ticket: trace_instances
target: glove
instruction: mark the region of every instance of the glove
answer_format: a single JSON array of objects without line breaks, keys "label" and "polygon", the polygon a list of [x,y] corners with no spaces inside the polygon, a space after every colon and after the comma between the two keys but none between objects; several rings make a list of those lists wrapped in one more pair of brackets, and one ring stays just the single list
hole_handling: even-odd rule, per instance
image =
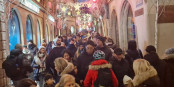
[{"label": "glove", "polygon": [[131,82],[132,80],[129,76],[125,75],[123,78],[123,81],[124,85],[128,84],[130,80]]}]

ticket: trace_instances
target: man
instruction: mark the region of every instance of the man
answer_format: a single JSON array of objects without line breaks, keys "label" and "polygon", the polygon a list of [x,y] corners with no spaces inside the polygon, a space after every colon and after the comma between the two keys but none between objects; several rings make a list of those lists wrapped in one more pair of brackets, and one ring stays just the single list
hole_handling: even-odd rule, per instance
[{"label": "man", "polygon": [[124,75],[128,75],[128,76],[132,77],[132,70],[130,68],[128,61],[124,59],[124,57],[123,52],[121,48],[116,48],[114,51],[113,56],[110,60],[111,64],[112,64],[112,68],[118,80],[119,84],[119,86],[117,87],[124,87],[123,83],[123,79]]},{"label": "man", "polygon": [[54,42],[55,47],[50,51],[49,55],[46,60],[46,72],[47,70],[50,74],[54,75],[57,75],[57,73],[55,69],[54,62],[55,59],[62,56],[62,52],[67,48],[61,46],[61,38],[57,37],[59,38],[55,38],[53,44]]},{"label": "man", "polygon": [[82,84],[84,80],[88,70],[88,67],[90,64],[94,59],[93,58],[94,46],[94,42],[89,40],[89,42],[88,40],[86,44],[85,45],[85,51],[81,54],[80,55],[77,60],[77,64],[78,74],[81,84]]},{"label": "man", "polygon": [[67,47],[68,51],[69,49],[72,55],[73,57],[77,49],[74,44],[75,44],[75,42],[73,38],[71,38],[70,41],[69,45]]},{"label": "man", "polygon": [[32,40],[29,40],[28,43],[28,49],[29,49],[31,54],[34,56],[35,56],[38,50],[38,49],[35,44],[34,44]]},{"label": "man", "polygon": [[105,58],[108,62],[109,58],[113,57],[112,56],[112,53],[110,49],[110,48],[105,45],[105,38],[101,36],[97,37],[97,42],[96,40],[97,45],[96,49],[99,50],[103,51],[105,54]]}]

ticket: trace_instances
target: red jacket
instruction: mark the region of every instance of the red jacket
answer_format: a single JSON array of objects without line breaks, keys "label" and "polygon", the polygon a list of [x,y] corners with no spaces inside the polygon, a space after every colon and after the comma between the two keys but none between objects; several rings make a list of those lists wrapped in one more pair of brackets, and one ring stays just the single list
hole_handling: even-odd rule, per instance
[{"label": "red jacket", "polygon": [[91,66],[90,64],[89,69],[87,73],[86,77],[84,81],[84,86],[87,87],[94,87],[94,83],[97,78],[98,74],[98,70],[102,68],[110,68],[110,69],[112,73],[113,86],[116,87],[118,87],[118,81],[114,73],[113,74],[112,65],[107,62],[106,60],[102,59],[99,60],[97,60],[91,63]]}]

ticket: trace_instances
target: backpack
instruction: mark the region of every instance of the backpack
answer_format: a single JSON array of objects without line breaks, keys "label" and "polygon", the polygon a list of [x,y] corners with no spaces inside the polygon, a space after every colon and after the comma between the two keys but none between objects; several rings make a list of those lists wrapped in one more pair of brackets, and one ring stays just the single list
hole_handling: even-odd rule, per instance
[{"label": "backpack", "polygon": [[2,63],[2,68],[5,69],[6,76],[12,79],[12,80],[15,79],[16,75],[17,76],[18,73],[16,61],[17,60],[8,58]]},{"label": "backpack", "polygon": [[95,82],[94,83],[94,87],[101,87],[99,86],[106,87],[113,87],[112,74],[111,70],[109,68],[105,68],[103,69],[99,69],[98,72],[98,76]]}]

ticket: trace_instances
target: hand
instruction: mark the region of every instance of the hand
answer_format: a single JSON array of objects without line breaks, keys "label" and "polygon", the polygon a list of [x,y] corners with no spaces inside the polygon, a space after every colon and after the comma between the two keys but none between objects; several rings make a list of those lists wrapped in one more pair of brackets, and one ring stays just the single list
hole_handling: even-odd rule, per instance
[{"label": "hand", "polygon": [[130,80],[131,82],[132,80],[129,76],[125,75],[123,78],[123,82],[124,84],[128,84]]}]

